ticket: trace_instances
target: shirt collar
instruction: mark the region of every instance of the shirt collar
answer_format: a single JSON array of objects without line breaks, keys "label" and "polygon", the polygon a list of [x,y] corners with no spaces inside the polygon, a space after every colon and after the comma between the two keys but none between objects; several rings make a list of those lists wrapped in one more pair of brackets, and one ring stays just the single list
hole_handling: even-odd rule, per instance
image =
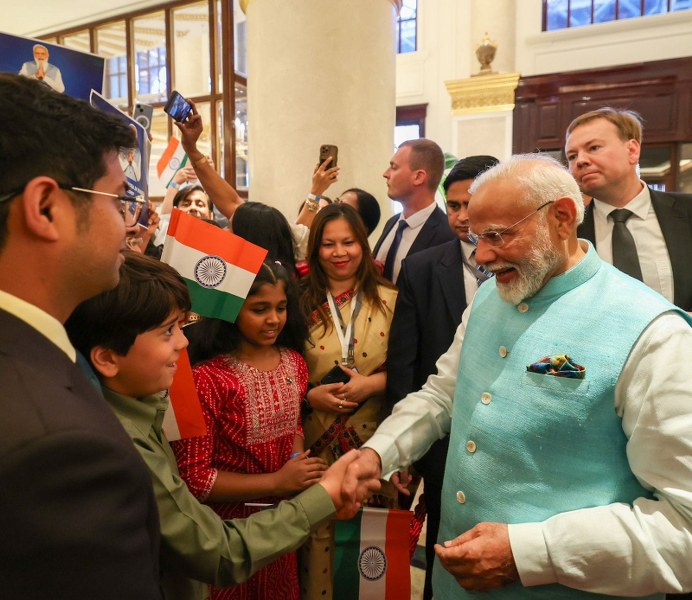
[{"label": "shirt collar", "polygon": [[66,354],[73,363],[76,361],[76,352],[69,339],[63,325],[56,319],[41,309],[15,296],[4,291],[0,290],[0,308],[26,323],[44,336]]},{"label": "shirt collar", "polygon": [[140,398],[137,398],[118,393],[105,387],[102,387],[104,396],[118,416],[127,419],[138,426],[142,430],[152,427],[160,439],[164,416],[169,403],[168,397],[163,397],[159,395],[151,395]]},{"label": "shirt collar", "polygon": [[408,223],[409,229],[415,229],[423,225],[427,220],[429,216],[433,213],[437,206],[436,202],[433,201],[430,205],[414,213],[407,218],[400,217],[400,220],[404,220]]},{"label": "shirt collar", "polygon": [[[642,190],[623,207],[629,210],[640,219],[645,220],[649,211],[651,204],[650,190],[646,184],[642,182],[643,186]],[[594,198],[594,209],[598,216],[606,222],[611,212],[618,208]]]}]

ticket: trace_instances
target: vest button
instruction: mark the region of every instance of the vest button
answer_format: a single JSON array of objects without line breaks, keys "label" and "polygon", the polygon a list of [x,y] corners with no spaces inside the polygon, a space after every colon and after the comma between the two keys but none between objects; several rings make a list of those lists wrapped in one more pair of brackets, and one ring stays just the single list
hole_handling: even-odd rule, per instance
[{"label": "vest button", "polygon": [[486,405],[490,404],[492,397],[490,393],[486,392],[485,392],[481,394],[481,402]]},{"label": "vest button", "polygon": [[499,353],[500,357],[504,358],[507,356],[508,352],[507,348],[504,346],[500,346],[499,349]]},{"label": "vest button", "polygon": [[466,444],[466,448],[469,453],[475,453],[477,447],[476,443],[472,440],[468,440]]},{"label": "vest button", "polygon": [[456,494],[456,499],[458,503],[463,504],[466,502],[466,497],[463,491],[457,491]]},{"label": "vest button", "polygon": [[517,306],[517,310],[521,313],[525,313],[528,312],[529,308],[528,304],[522,302]]}]

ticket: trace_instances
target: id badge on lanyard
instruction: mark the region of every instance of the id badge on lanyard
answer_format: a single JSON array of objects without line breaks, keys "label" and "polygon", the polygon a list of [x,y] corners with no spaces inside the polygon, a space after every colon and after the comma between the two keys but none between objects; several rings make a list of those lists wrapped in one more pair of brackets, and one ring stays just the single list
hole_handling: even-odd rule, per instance
[{"label": "id badge on lanyard", "polygon": [[360,290],[352,300],[351,305],[351,312],[349,324],[344,328],[343,319],[331,293],[327,290],[327,298],[330,310],[331,318],[341,346],[341,364],[346,367],[353,369],[355,366],[354,343],[355,327],[355,321],[361,306],[361,294]]}]

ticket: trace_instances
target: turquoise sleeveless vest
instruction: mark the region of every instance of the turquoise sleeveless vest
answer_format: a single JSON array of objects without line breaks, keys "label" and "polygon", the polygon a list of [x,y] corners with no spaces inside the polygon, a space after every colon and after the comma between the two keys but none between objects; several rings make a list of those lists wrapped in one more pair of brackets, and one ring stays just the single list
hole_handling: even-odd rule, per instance
[{"label": "turquoise sleeveless vest", "polygon": [[[638,497],[653,495],[641,486],[631,472],[625,453],[626,438],[614,409],[614,388],[632,347],[647,325],[661,313],[677,309],[661,296],[602,261],[590,244],[586,256],[571,270],[550,280],[535,296],[514,307],[500,299],[494,279],[482,285],[476,295],[465,336],[454,400],[451,437],[442,495],[442,516],[438,541],[451,540],[481,522],[519,523],[540,522],[558,513],[619,502],[630,503]],[[483,597],[515,599],[612,598],[556,585],[524,587],[518,582]],[[548,355],[565,354],[586,369],[584,380],[528,373],[526,367]],[[465,591],[436,559],[433,585],[436,600],[478,597]]]}]

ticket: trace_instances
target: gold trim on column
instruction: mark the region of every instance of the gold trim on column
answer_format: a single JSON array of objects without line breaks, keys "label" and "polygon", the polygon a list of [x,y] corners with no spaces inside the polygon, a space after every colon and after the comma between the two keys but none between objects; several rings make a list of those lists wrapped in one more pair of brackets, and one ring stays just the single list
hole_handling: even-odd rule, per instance
[{"label": "gold trim on column", "polygon": [[513,110],[515,97],[514,92],[518,85],[519,73],[495,74],[484,75],[463,80],[446,81],[445,84],[452,100],[452,115],[459,115],[501,111],[506,110]]},{"label": "gold trim on column", "polygon": [[[247,15],[247,9],[249,5],[253,0],[239,0],[241,10]],[[397,10],[397,14],[399,13],[402,7],[402,0],[389,0],[390,3],[394,5]]]}]

